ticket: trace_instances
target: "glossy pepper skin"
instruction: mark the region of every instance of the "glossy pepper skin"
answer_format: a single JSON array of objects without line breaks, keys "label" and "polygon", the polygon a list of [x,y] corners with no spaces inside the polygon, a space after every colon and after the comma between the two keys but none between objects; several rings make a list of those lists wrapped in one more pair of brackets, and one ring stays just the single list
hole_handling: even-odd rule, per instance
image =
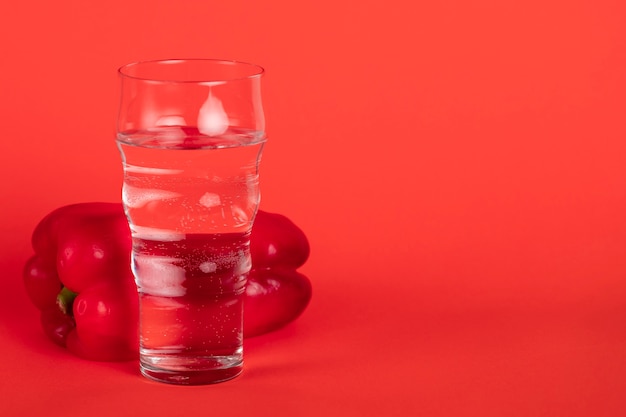
[{"label": "glossy pepper skin", "polygon": [[250,246],[253,268],[249,275],[246,290],[244,321],[244,336],[254,336],[275,330],[287,324],[303,312],[311,297],[311,284],[307,277],[295,271],[307,261],[310,251],[308,240],[303,231],[284,215],[259,211],[255,220],[250,241]]},{"label": "glossy pepper skin", "polygon": [[[62,207],[45,216],[33,231],[32,244],[35,254],[26,263],[23,274],[25,289],[32,302],[41,312],[41,324],[46,335],[53,341],[77,355],[90,360],[109,361],[131,360],[138,357],[138,297],[130,265],[131,239],[127,221],[120,203],[78,203]],[[308,258],[310,249],[305,234],[285,216],[259,211],[251,234],[251,252],[253,268],[250,272],[244,300],[244,336],[249,337],[259,335],[279,328],[292,321],[302,313],[310,301],[312,291],[309,279],[296,271]]]}]

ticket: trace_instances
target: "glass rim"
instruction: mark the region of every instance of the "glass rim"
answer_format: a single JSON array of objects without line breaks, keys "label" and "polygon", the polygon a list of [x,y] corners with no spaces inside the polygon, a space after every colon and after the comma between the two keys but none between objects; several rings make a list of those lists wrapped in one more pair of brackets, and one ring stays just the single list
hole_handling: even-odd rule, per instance
[{"label": "glass rim", "polygon": [[[262,76],[266,70],[262,66],[248,62],[236,60],[205,58],[171,58],[167,59],[141,60],[128,63],[118,68],[118,74],[122,77],[140,81],[170,83],[188,83],[192,84],[197,83],[227,82],[257,78]],[[203,79],[185,79],[178,77],[152,77],[129,74],[129,70],[143,65],[166,64],[179,64],[184,62],[203,63],[209,63],[223,65],[229,65],[250,68],[250,75],[238,75],[230,77],[207,77]]]}]

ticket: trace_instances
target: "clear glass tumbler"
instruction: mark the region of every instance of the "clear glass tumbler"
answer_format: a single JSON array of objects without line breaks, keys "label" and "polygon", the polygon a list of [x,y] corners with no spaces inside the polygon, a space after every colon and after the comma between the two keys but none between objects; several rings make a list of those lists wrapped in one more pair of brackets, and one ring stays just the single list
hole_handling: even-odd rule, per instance
[{"label": "clear glass tumbler", "polygon": [[120,68],[121,100],[117,125],[117,144],[121,154],[124,175],[122,199],[132,234],[133,247],[131,264],[140,299],[140,366],[142,374],[154,380],[176,384],[207,384],[230,380],[241,373],[243,364],[243,298],[247,275],[251,267],[249,244],[250,232],[259,204],[259,164],[263,146],[266,140],[260,86],[263,69],[256,65],[241,62],[202,59],[149,61],[129,64]]}]

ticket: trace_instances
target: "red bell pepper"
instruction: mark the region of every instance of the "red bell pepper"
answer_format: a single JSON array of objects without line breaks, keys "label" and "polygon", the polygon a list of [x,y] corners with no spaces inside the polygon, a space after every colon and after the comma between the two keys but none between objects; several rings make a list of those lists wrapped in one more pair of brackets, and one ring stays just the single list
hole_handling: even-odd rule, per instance
[{"label": "red bell pepper", "polygon": [[[42,219],[33,232],[32,243],[35,254],[26,263],[23,275],[24,284],[30,299],[41,312],[41,324],[46,335],[53,341],[79,356],[92,360],[113,361],[135,359],[138,355],[138,296],[130,266],[131,238],[126,218],[121,204],[105,203],[80,203],[59,208]],[[249,274],[245,296],[244,336],[249,337],[259,335],[279,328],[292,321],[304,311],[311,298],[311,285],[309,279],[295,270],[307,260],[310,249],[305,234],[285,216],[259,211],[251,234],[251,253],[253,268]]]}]

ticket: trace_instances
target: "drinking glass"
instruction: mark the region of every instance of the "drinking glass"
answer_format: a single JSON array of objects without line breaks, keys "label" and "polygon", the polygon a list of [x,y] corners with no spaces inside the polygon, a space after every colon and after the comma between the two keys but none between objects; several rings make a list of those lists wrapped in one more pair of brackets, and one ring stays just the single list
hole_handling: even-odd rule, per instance
[{"label": "drinking glass", "polygon": [[266,137],[260,87],[263,68],[253,64],[222,60],[194,59],[149,61],[128,64],[119,69],[121,81],[121,99],[117,124],[117,145],[120,150],[123,168],[122,200],[132,235],[131,263],[140,302],[140,369],[142,374],[154,380],[176,384],[207,384],[225,381],[240,375],[243,365],[243,299],[247,275],[251,267],[249,245],[251,228],[259,205],[259,163]]}]

